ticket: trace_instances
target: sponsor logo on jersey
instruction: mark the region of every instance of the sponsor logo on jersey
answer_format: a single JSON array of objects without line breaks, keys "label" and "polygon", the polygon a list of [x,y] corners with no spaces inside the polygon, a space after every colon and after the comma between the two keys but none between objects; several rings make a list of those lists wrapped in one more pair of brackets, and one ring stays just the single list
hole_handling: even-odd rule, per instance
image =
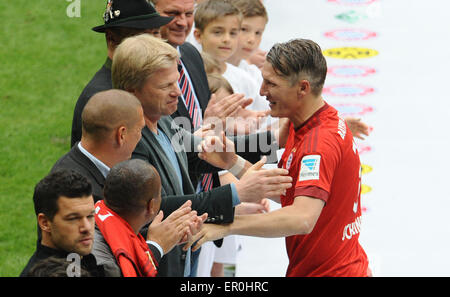
[{"label": "sponsor logo on jersey", "polygon": [[321,156],[319,155],[309,155],[302,158],[301,162],[301,166],[299,176],[299,181],[315,180],[319,180],[320,170],[320,164]]}]

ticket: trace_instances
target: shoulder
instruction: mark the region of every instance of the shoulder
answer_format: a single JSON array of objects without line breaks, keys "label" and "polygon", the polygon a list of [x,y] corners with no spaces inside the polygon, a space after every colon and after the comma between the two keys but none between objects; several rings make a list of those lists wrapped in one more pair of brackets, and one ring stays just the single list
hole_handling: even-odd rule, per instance
[{"label": "shoulder", "polygon": [[91,97],[98,92],[114,88],[112,86],[111,71],[108,67],[103,66],[94,76],[85,87],[80,95],[76,105],[82,105],[83,107],[90,98]]},{"label": "shoulder", "polygon": [[186,42],[179,47],[179,48],[182,55],[186,54],[189,55],[189,54],[192,55],[199,56],[201,57],[200,53],[194,45],[193,46],[190,42]]},{"label": "shoulder", "polygon": [[68,169],[74,169],[80,167],[81,158],[80,157],[76,152],[77,149],[78,151],[77,144],[75,144],[70,151],[65,154],[58,159],[53,166],[50,172],[54,172],[59,170]]},{"label": "shoulder", "polygon": [[112,252],[103,235],[97,228],[95,228],[94,237],[94,244],[92,249],[92,253],[96,260],[97,264],[103,266],[105,272],[105,276],[112,277],[121,277],[121,271]]}]

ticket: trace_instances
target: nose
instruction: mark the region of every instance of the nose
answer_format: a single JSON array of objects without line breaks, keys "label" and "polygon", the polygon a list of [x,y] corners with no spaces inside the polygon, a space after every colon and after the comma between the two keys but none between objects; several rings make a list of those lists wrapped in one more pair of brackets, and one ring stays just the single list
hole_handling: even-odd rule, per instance
[{"label": "nose", "polygon": [[248,34],[247,41],[248,44],[252,45],[254,44],[256,39],[254,35],[255,34]]},{"label": "nose", "polygon": [[174,84],[174,87],[172,93],[173,93],[172,96],[177,97],[181,96],[182,93],[179,86],[178,82]]},{"label": "nose", "polygon": [[263,82],[260,88],[260,92],[259,92],[261,96],[266,96],[267,92],[266,88],[266,84],[263,80]]},{"label": "nose", "polygon": [[176,23],[179,26],[186,27],[187,25],[187,19],[185,14],[180,14],[175,17]]},{"label": "nose", "polygon": [[91,232],[94,226],[94,219],[89,217],[85,217],[81,219],[80,224],[80,233],[87,233]]}]

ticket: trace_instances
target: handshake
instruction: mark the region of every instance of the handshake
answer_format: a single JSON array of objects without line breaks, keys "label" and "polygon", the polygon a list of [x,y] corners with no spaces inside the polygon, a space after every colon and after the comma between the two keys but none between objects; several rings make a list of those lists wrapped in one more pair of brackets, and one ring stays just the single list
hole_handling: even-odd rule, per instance
[{"label": "handshake", "polygon": [[[285,194],[286,189],[290,188],[292,184],[292,178],[286,174],[289,172],[285,169],[278,168],[267,170],[262,168],[266,161],[266,157],[264,157],[258,162],[253,165],[237,156],[232,152],[229,163],[225,162],[223,158],[214,159],[215,164],[222,162],[229,169],[234,168],[234,174],[239,179],[235,184],[238,196],[241,202],[265,204],[261,200],[268,198],[278,199],[280,195]],[[192,202],[188,200],[182,206],[172,213],[164,220],[162,211],[159,212],[149,227],[147,235],[147,239],[158,243],[163,250],[164,254],[168,252],[176,245],[185,243],[192,244],[192,239],[202,228],[208,216],[207,212],[199,216],[196,211],[191,209]],[[213,140],[208,144],[204,142],[201,144],[202,148],[198,156],[206,161],[216,158],[206,152],[210,147],[210,145],[217,145],[216,141],[224,141],[220,144],[226,146],[227,141],[226,137],[221,140],[217,139]]]}]

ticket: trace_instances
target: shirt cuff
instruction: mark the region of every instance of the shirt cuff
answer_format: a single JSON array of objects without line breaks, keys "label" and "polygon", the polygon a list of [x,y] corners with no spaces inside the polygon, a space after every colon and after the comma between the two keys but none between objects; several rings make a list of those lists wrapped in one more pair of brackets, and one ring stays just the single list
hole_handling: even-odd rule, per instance
[{"label": "shirt cuff", "polygon": [[160,255],[161,258],[164,254],[163,250],[159,244],[153,241],[148,240],[145,242],[149,245],[152,245],[153,246],[159,251]]},{"label": "shirt cuff", "polygon": [[234,207],[241,203],[241,202],[238,196],[237,190],[234,183],[231,183],[230,186],[231,186],[232,196],[232,203],[233,207]]}]

